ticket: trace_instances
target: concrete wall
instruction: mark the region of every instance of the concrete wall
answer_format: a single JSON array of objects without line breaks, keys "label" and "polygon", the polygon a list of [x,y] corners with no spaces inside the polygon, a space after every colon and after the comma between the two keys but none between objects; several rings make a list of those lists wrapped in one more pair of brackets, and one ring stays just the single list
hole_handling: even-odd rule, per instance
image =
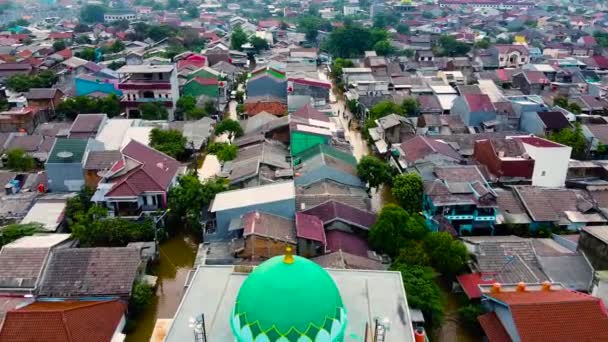
[{"label": "concrete wall", "polygon": [[567,146],[561,147],[538,147],[523,143],[524,146],[528,154],[535,160],[532,178],[532,185],[536,186],[553,187],[563,187],[565,183],[572,148]]},{"label": "concrete wall", "polygon": [[520,129],[525,132],[539,136],[545,136],[545,126],[542,120],[541,120],[536,112],[522,112],[520,119]]},{"label": "concrete wall", "polygon": [[82,166],[79,162],[77,163],[47,163],[46,167],[49,189],[53,192],[67,192],[80,191],[84,183],[84,178]]},{"label": "concrete wall", "polygon": [[292,199],[243,207],[230,209],[216,212],[216,230],[214,233],[205,235],[205,241],[227,241],[236,236],[236,232],[229,232],[228,230],[230,222],[232,219],[241,217],[248,212],[257,211],[276,215],[292,219],[295,217],[295,198]]},{"label": "concrete wall", "polygon": [[595,270],[608,270],[608,245],[602,241],[596,238],[592,235],[583,230],[580,232],[580,236],[578,244],[578,249],[582,251],[585,255]]}]

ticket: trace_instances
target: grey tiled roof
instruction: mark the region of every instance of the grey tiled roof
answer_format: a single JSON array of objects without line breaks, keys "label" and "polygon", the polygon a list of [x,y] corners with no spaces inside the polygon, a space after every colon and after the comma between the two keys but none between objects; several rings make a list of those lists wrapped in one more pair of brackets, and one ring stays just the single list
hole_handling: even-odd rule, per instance
[{"label": "grey tiled roof", "polygon": [[370,201],[369,196],[364,189],[341,184],[328,180],[324,180],[296,188],[296,210],[300,211],[312,208],[331,200],[342,203],[355,208],[368,211],[370,210]]},{"label": "grey tiled roof", "polygon": [[109,169],[116,161],[122,157],[122,154],[118,151],[91,151],[88,155],[85,163],[84,170],[102,170]]},{"label": "grey tiled roof", "polygon": [[483,273],[492,274],[496,280],[502,283],[517,283],[522,281],[528,283],[538,283],[548,279],[541,269],[534,250],[532,240],[515,237],[516,236],[502,237],[493,237],[463,238],[466,242],[472,243],[476,245],[475,258],[478,271]]},{"label": "grey tiled roof", "polygon": [[44,296],[63,297],[86,296],[103,296],[110,295],[126,297],[130,295],[133,283],[136,278],[141,262],[139,250],[134,248],[122,247],[115,248],[78,248],[60,249],[53,251],[39,289],[39,295]]},{"label": "grey tiled roof", "polygon": [[35,288],[39,276],[46,260],[49,248],[3,248],[0,252],[0,288]]}]

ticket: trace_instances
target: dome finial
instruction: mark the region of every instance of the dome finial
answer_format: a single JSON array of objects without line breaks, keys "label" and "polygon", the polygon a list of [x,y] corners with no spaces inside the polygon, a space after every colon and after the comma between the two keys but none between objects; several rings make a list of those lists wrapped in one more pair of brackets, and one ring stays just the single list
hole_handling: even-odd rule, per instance
[{"label": "dome finial", "polygon": [[286,253],[284,257],[284,263],[289,264],[293,264],[294,262],[294,260],[292,252],[292,248],[289,246],[287,246],[286,249]]}]

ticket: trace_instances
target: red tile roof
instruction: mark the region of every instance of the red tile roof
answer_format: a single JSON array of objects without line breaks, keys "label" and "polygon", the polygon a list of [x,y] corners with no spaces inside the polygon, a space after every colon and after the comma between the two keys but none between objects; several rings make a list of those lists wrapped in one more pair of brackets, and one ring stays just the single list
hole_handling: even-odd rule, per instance
[{"label": "red tile roof", "polygon": [[600,69],[608,69],[608,58],[604,56],[598,55],[596,55],[591,57],[595,62]]},{"label": "red tile roof", "polygon": [[310,104],[309,103],[292,113],[292,116],[300,117],[300,118],[316,120],[318,121],[329,122],[329,117],[316,109]]},{"label": "red tile roof", "polygon": [[458,282],[469,299],[474,299],[482,297],[482,293],[478,285],[482,285],[493,284],[495,280],[489,279],[484,279],[481,273],[474,273],[470,274],[465,274],[456,277]]},{"label": "red tile roof", "polygon": [[78,302],[74,301],[56,302],[36,302],[17,310],[9,311],[6,315],[0,334],[0,341],[7,342],[38,341],[53,342],[87,341],[92,342],[107,342],[111,340],[125,312],[125,305],[117,300],[103,302],[99,301],[86,301]]},{"label": "red tile roof", "polygon": [[301,238],[320,242],[324,245],[327,244],[323,221],[317,217],[312,215],[308,215],[300,212],[297,212],[295,217],[296,229],[296,234],[298,238]]},{"label": "red tile roof", "polygon": [[507,292],[492,293],[488,296],[508,305],[519,336],[522,342],[577,341],[608,341],[608,315],[601,299],[585,294],[568,290],[558,290],[546,291]]},{"label": "red tile roof", "polygon": [[420,136],[417,136],[404,142],[399,146],[404,153],[404,157],[408,162],[412,163],[431,155],[437,153],[457,160],[461,159],[460,155],[447,143],[429,138]]},{"label": "red tile roof", "polygon": [[537,137],[529,136],[531,137],[514,137],[512,138],[518,140],[523,143],[535,146],[536,147],[553,148],[560,147],[564,147],[563,145],[553,142],[549,140]]},{"label": "red tile roof", "polygon": [[72,51],[68,48],[65,49],[57,52],[55,53],[61,56],[65,59],[68,59],[72,57],[73,55]]},{"label": "red tile roof", "polygon": [[471,112],[491,112],[496,111],[488,95],[484,94],[473,94],[469,93],[464,95],[463,95],[468,105]]},{"label": "red tile roof", "polygon": [[288,80],[294,83],[323,88],[327,89],[331,89],[331,83],[318,80],[314,80],[302,78],[288,78]]},{"label": "red tile roof", "polygon": [[196,82],[202,85],[218,85],[219,83],[217,79],[213,78],[205,78],[197,76],[194,79]]},{"label": "red tile roof", "polygon": [[49,38],[52,39],[69,39],[73,37],[73,34],[69,32],[52,32],[49,34]]},{"label": "red tile roof", "polygon": [[[126,156],[143,164],[138,166],[123,176],[119,177],[112,188],[107,194],[108,197],[119,196],[137,196],[146,191],[167,191],[181,164],[174,159],[164,154],[134,140],[133,140],[120,151]],[[116,168],[113,165],[112,169]]]},{"label": "red tile roof", "polygon": [[367,230],[376,222],[376,215],[370,212],[362,210],[334,200],[330,200],[319,205],[304,211],[307,214],[313,215],[322,220],[325,225],[337,220],[345,222],[354,226]]},{"label": "red tile roof", "polygon": [[502,324],[494,312],[489,313],[485,314],[478,317],[478,320],[487,337],[490,342],[510,342],[512,341],[510,337]]}]

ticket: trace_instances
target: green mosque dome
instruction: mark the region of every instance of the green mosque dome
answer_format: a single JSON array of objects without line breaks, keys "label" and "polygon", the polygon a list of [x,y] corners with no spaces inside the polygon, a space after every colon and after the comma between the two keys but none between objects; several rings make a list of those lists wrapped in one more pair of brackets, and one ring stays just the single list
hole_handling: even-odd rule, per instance
[{"label": "green mosque dome", "polygon": [[346,314],[339,291],[330,275],[322,268],[308,259],[291,255],[289,250],[287,255],[274,257],[256,267],[243,283],[238,293],[232,315],[231,324],[232,332],[238,342],[342,342],[347,321]]}]

